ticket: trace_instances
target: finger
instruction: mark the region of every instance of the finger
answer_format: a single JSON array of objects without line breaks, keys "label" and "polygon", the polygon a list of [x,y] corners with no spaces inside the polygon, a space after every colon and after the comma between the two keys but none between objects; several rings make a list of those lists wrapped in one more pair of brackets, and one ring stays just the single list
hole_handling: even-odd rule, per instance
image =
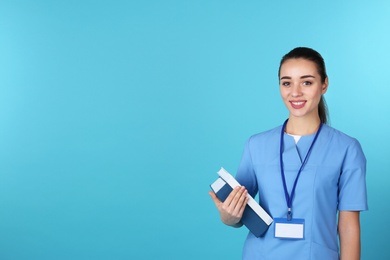
[{"label": "finger", "polygon": [[241,218],[248,202],[249,200],[249,198],[247,197],[245,197],[244,203],[243,203],[241,208],[240,209],[238,213],[239,217]]},{"label": "finger", "polygon": [[[236,208],[238,203],[239,203],[240,199],[243,195],[243,194],[246,190],[244,186],[241,186],[234,195],[234,197],[233,197],[229,206],[231,206],[233,210]],[[242,205],[238,205],[239,207]]]},{"label": "finger", "polygon": [[224,203],[226,207],[230,207],[231,204],[235,205],[237,200],[237,198],[235,202],[234,200],[236,197],[238,193],[238,196],[240,196],[240,192],[242,192],[241,187],[243,186],[238,186],[236,187],[235,187],[226,199]]},{"label": "finger", "polygon": [[212,199],[218,208],[218,205],[222,203],[218,198],[214,192],[210,191],[208,192]]},{"label": "finger", "polygon": [[233,211],[233,214],[237,216],[241,216],[241,213],[245,208],[247,201],[247,195],[248,193],[246,189],[244,189],[244,190],[241,194],[241,195],[238,199],[237,203]]}]

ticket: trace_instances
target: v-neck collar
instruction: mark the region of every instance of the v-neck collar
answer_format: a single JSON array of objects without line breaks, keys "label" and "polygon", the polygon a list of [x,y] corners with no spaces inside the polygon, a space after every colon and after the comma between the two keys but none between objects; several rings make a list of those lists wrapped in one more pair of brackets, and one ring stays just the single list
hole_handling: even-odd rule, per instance
[{"label": "v-neck collar", "polygon": [[296,144],[294,138],[290,135],[285,133],[284,136],[284,143],[285,145],[284,150],[284,154],[286,155],[291,152],[294,153],[287,157],[293,156],[292,157],[293,161],[298,160],[300,164],[301,163],[303,162],[304,158],[306,155],[315,136],[315,134],[301,136],[300,140]]}]

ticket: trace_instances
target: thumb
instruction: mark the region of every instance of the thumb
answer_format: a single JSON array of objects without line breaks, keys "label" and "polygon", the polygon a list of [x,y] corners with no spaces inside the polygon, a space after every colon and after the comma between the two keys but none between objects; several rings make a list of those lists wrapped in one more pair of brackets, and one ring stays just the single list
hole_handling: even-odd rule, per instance
[{"label": "thumb", "polygon": [[210,191],[208,192],[214,202],[217,206],[221,203],[222,203],[218,198],[214,192]]}]

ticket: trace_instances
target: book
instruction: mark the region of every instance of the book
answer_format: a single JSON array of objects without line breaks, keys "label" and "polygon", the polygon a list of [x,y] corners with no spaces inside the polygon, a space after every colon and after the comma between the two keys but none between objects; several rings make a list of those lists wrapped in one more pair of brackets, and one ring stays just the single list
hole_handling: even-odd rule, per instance
[{"label": "book", "polygon": [[[242,216],[241,221],[256,237],[260,237],[264,235],[270,225],[272,224],[273,220],[271,216],[256,202],[250,194],[246,194],[249,199]],[[241,186],[235,178],[222,167],[218,172],[219,178],[213,183],[210,186],[213,191],[220,200],[224,202],[232,190],[237,186]]]}]

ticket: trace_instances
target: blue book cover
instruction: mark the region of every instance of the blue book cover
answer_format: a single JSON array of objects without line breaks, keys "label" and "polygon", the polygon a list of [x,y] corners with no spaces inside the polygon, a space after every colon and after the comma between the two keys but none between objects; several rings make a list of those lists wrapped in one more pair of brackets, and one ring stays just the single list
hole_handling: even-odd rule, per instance
[{"label": "blue book cover", "polygon": [[[260,237],[265,234],[269,226],[273,221],[272,219],[266,211],[248,194],[249,199],[248,203],[245,208],[243,214],[241,221],[256,237]],[[214,183],[210,185],[212,190],[223,203],[235,186],[241,186],[227,171],[222,168],[218,173],[221,176]]]}]

